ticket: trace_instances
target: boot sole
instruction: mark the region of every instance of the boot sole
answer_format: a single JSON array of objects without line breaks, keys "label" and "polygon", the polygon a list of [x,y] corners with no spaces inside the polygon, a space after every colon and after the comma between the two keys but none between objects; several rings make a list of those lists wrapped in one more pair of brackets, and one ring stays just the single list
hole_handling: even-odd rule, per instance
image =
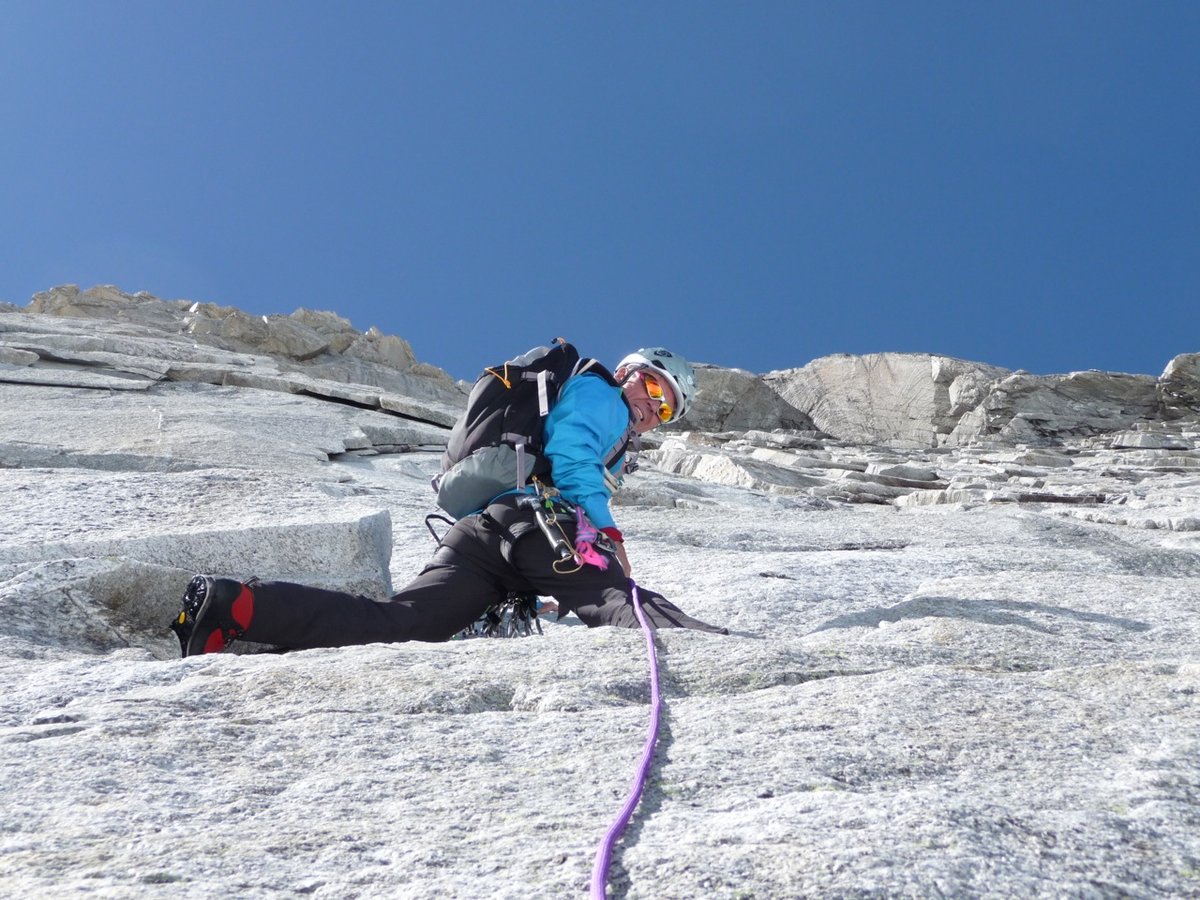
[{"label": "boot sole", "polygon": [[213,597],[212,580],[203,577],[204,597],[193,613],[190,608],[195,600],[196,587],[202,576],[197,576],[189,584],[181,601],[183,609],[171,626],[180,641],[182,658],[203,654],[205,645],[212,631],[204,635],[204,640],[199,640],[200,636],[197,632],[197,626],[204,618],[211,606]]}]

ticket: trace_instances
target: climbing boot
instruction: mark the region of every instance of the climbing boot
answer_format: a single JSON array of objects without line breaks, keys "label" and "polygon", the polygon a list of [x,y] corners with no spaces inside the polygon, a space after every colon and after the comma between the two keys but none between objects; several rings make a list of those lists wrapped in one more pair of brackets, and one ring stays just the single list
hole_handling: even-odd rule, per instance
[{"label": "climbing boot", "polygon": [[231,579],[197,575],[189,583],[182,599],[182,609],[175,621],[170,626],[180,641],[182,656],[221,652],[231,643],[241,637],[249,626],[253,615],[254,599],[252,589],[255,579],[243,584]]}]

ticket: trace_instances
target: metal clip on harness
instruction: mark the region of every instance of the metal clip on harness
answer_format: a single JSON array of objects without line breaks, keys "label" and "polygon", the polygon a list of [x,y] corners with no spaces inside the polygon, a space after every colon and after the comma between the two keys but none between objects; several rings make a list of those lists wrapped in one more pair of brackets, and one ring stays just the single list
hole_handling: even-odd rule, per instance
[{"label": "metal clip on harness", "polygon": [[[548,500],[543,504],[538,496],[528,496],[520,498],[519,505],[533,510],[534,518],[540,530],[546,538],[551,548],[562,561],[574,556],[574,551],[558,525],[557,516]],[[559,527],[557,535],[553,529]]]},{"label": "metal clip on harness", "polygon": [[[558,558],[553,564],[554,570],[560,574],[570,574],[583,568],[584,563],[579,559],[575,549],[559,521],[555,503],[566,504],[560,497],[556,488],[544,485],[535,478],[532,483],[538,494],[523,496],[519,501],[519,506],[531,509],[536,523],[548,542],[551,549]],[[563,570],[562,565],[574,562],[575,568]]]}]

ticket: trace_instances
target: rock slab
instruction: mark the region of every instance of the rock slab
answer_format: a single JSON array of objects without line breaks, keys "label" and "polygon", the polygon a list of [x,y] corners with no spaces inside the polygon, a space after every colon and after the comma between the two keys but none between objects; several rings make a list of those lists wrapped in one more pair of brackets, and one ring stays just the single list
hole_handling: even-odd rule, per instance
[{"label": "rock slab", "polygon": [[[655,635],[667,711],[647,791],[616,851],[609,893],[624,897],[1200,897],[1200,432],[1189,417],[1186,363],[1174,370],[1170,405],[1155,379],[1088,374],[1041,379],[940,357],[824,361],[802,376],[700,370],[708,400],[694,420],[654,437],[615,503],[638,579],[701,618],[729,626],[729,637],[666,630]],[[555,898],[586,894],[594,851],[625,796],[646,735],[649,693],[644,638],[637,632],[547,620],[541,637],[180,658],[166,625],[193,570],[311,582],[383,596],[421,568],[436,545],[423,524],[453,396],[406,356],[403,342],[376,336],[346,361],[353,339],[334,314],[299,312],[281,322],[101,289],[49,292],[36,312],[0,309],[0,549],[0,768],[0,882],[12,896]]]}]

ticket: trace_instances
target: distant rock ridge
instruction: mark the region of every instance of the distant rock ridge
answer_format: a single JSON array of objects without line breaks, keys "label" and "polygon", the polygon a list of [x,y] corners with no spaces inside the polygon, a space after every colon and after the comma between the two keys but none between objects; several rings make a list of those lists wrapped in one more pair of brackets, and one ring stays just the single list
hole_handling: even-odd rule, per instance
[{"label": "distant rock ridge", "polygon": [[447,372],[416,361],[408,342],[373,328],[362,334],[337,314],[300,309],[290,315],[253,316],[234,308],[182,300],[165,301],[146,293],[128,294],[108,285],[84,290],[69,284],[36,295],[26,309],[0,313],[0,382],[52,384],[89,388],[140,390],[162,381],[206,383],[305,394],[383,411],[445,427],[453,423],[466,397]]},{"label": "distant rock ridge", "polygon": [[763,378],[796,412],[810,417],[818,429],[843,441],[898,447],[968,446],[982,443],[1054,445],[1063,441],[1124,432],[1133,429],[1171,431],[1194,426],[1200,406],[1200,354],[1189,354],[1172,359],[1161,377],[1092,371],[1040,376],[932,354],[882,353],[862,356],[836,355],[815,360],[801,368],[769,373]]},{"label": "distant rock ridge", "polygon": [[[859,356],[840,354],[815,359],[802,367],[757,375],[744,370],[697,365],[699,388],[695,412],[678,427],[708,432],[782,431],[823,435],[841,441],[904,448],[1016,445],[1056,446],[1066,441],[1137,431],[1167,437],[1145,437],[1139,447],[1170,446],[1173,434],[1195,430],[1200,413],[1200,352],[1171,359],[1161,377],[1092,371],[1042,376],[934,354],[878,353]],[[289,315],[254,316],[231,307],[181,300],[162,300],[144,292],[129,294],[109,285],[87,289],[67,284],[36,295],[27,308],[0,306],[0,381],[136,390],[164,380],[246,387],[308,395],[382,411],[441,427],[450,426],[465,402],[465,392],[446,372],[416,360],[407,341],[372,328],[363,334],[338,314],[300,309]],[[66,324],[78,319],[111,323],[103,328]]]}]

